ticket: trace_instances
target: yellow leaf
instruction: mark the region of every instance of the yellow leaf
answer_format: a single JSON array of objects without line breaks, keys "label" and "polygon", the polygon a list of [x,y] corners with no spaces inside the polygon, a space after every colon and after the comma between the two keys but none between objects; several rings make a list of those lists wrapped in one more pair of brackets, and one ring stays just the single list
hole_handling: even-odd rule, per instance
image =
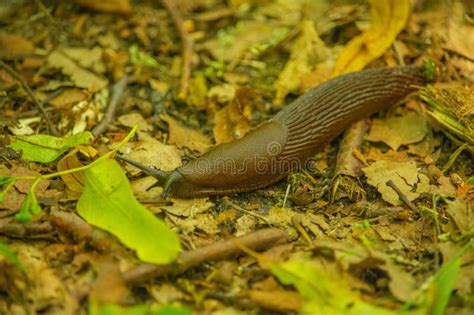
[{"label": "yellow leaf", "polygon": [[372,25],[367,31],[354,38],[345,46],[336,63],[333,74],[335,76],[345,73],[361,70],[368,64],[379,57],[389,48],[400,32],[405,27],[410,11],[410,0],[371,0],[371,9]]}]

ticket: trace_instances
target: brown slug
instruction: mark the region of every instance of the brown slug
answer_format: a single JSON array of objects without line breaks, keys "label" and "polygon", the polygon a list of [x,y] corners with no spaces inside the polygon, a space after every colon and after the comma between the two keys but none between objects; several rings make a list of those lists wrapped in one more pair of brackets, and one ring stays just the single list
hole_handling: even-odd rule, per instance
[{"label": "brown slug", "polygon": [[416,90],[430,79],[423,67],[413,66],[370,69],[343,75],[316,86],[284,108],[270,120],[261,124],[256,129],[235,142],[218,145],[200,157],[170,172],[166,172],[154,169],[124,158],[119,158],[139,168],[158,179],[163,188],[163,196],[185,197],[185,198],[253,191],[273,184],[304,165],[322,146],[344,130],[351,123],[397,103],[410,93]]}]

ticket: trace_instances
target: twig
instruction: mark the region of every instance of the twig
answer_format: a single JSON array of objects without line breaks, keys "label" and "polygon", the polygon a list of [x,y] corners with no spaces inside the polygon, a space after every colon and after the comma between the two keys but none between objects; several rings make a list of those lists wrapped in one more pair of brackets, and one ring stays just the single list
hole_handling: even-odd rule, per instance
[{"label": "twig", "polygon": [[226,198],[225,201],[226,203],[236,210],[237,210],[248,215],[255,217],[262,220],[264,222],[270,226],[274,225],[266,218],[266,217],[248,210],[238,205]]},{"label": "twig", "polygon": [[50,214],[49,219],[52,225],[66,233],[71,234],[74,239],[79,242],[83,242],[84,241],[94,248],[100,251],[111,251],[119,248],[117,243],[106,233],[98,229],[95,229],[75,213],[56,210],[52,210]]},{"label": "twig", "polygon": [[400,201],[401,201],[408,206],[411,210],[415,212],[419,212],[419,210],[417,208],[407,197],[395,184],[392,180],[390,180],[386,182],[387,186],[391,187],[397,194],[399,197]]},{"label": "twig", "polygon": [[183,61],[182,70],[182,74],[180,84],[179,98],[184,99],[186,98],[188,90],[191,71],[191,67],[193,47],[193,41],[189,34],[185,28],[183,19],[181,14],[175,4],[175,1],[171,0],[162,0],[163,4],[170,14],[174,24],[178,31],[181,39],[182,45],[182,57]]},{"label": "twig", "polygon": [[[123,273],[122,276],[127,285],[135,285],[154,278],[167,275],[177,275],[182,273],[194,266],[198,265],[204,262],[208,262],[221,260],[240,255],[244,253],[243,247],[253,250],[264,250],[286,240],[286,233],[281,230],[274,228],[266,228],[234,239],[222,241],[193,250],[182,252],[175,263],[165,265],[141,264]],[[88,296],[91,289],[91,285],[84,285],[75,292],[75,295],[78,300],[82,300]]]},{"label": "twig", "polygon": [[274,228],[265,228],[234,239],[222,241],[190,251],[186,251],[181,254],[176,263],[167,265],[142,264],[129,270],[123,274],[124,279],[127,284],[132,285],[148,280],[152,278],[171,274],[176,275],[184,272],[194,266],[201,264],[201,263],[226,259],[243,253],[242,246],[254,250],[262,250],[273,246],[286,238],[286,234],[281,230]]},{"label": "twig", "polygon": [[93,128],[92,133],[96,137],[101,134],[107,130],[114,119],[117,107],[121,102],[128,83],[128,76],[124,76],[116,82],[112,88],[110,100],[105,114],[102,120]]},{"label": "twig", "polygon": [[53,229],[52,225],[48,222],[41,222],[35,223],[23,224],[12,222],[12,219],[4,219],[0,221],[0,234],[6,235],[12,237],[23,238],[27,237],[28,238],[36,238],[39,236],[46,235],[52,233],[54,229]]},{"label": "twig", "polygon": [[20,82],[27,93],[38,108],[40,111],[47,125],[49,132],[54,135],[57,136],[60,134],[58,132],[51,122],[47,113],[43,106],[43,104],[38,101],[33,92],[24,78],[17,72],[11,67],[2,61],[0,59],[0,67],[4,68],[10,75]]}]

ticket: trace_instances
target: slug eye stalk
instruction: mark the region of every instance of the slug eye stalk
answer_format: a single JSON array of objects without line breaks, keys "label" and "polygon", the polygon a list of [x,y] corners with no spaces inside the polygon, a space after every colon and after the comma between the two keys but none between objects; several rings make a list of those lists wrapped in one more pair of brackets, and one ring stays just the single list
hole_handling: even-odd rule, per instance
[{"label": "slug eye stalk", "polygon": [[116,159],[127,163],[141,170],[148,175],[155,177],[158,181],[158,185],[165,183],[165,182],[169,177],[170,172],[166,172],[161,170],[150,167],[129,159],[117,154],[115,157]]}]

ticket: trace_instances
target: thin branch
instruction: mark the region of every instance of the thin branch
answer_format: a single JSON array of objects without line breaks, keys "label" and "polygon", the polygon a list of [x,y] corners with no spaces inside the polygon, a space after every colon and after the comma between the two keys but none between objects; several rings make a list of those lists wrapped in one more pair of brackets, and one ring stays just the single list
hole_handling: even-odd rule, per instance
[{"label": "thin branch", "polygon": [[49,132],[54,135],[57,136],[60,134],[58,132],[51,122],[47,113],[42,103],[40,103],[29,86],[25,79],[17,72],[11,67],[2,61],[0,59],[0,67],[4,68],[9,74],[21,83],[23,87],[34,103],[38,108],[42,115],[47,125]]},{"label": "thin branch", "polygon": [[396,185],[392,180],[390,180],[386,182],[386,185],[390,187],[396,192],[399,197],[400,201],[401,201],[406,205],[413,211],[415,212],[419,212],[419,210],[417,208],[407,197]]},{"label": "thin branch", "polygon": [[104,132],[109,128],[111,123],[113,122],[118,105],[121,104],[128,82],[128,76],[124,76],[116,82],[112,88],[110,100],[105,114],[102,120],[93,128],[92,133],[96,137]]},{"label": "thin branch", "polygon": [[176,275],[184,272],[192,267],[200,264],[204,262],[208,262],[226,259],[235,256],[243,254],[242,246],[254,250],[260,250],[268,248],[286,239],[286,234],[281,230],[274,228],[265,228],[234,239],[222,241],[190,251],[186,251],[181,254],[176,263],[165,265],[142,264],[124,273],[123,276],[126,283],[130,285],[136,284],[153,278],[170,274]]},{"label": "thin branch", "polygon": [[179,98],[184,99],[186,98],[188,91],[191,72],[191,67],[193,47],[194,44],[192,39],[187,31],[184,26],[184,22],[181,14],[175,4],[175,0],[162,0],[163,4],[170,14],[174,24],[178,31],[181,39],[182,45],[182,57],[183,61],[182,70],[182,74],[180,84]]}]

